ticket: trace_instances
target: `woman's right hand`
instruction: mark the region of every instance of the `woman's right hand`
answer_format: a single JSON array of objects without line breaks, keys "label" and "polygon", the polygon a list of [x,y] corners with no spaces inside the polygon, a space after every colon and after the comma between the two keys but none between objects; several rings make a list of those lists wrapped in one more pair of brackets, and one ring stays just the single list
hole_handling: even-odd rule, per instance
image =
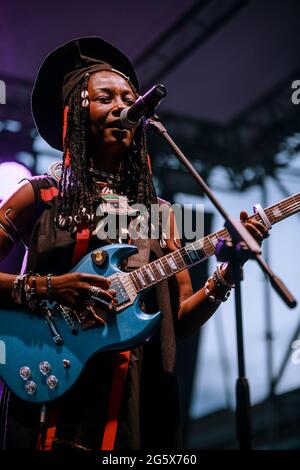
[{"label": "woman's right hand", "polygon": [[[104,310],[110,311],[116,302],[116,291],[108,289],[112,281],[102,276],[85,273],[69,273],[64,275],[56,276],[51,276],[51,296],[53,300],[63,305],[80,311],[85,309],[87,300],[91,298],[90,288],[93,286],[100,288],[99,293],[97,296],[100,300],[99,305]],[[45,298],[47,294],[46,279],[45,277],[37,278],[37,295]],[[105,301],[102,304],[101,300]]]}]

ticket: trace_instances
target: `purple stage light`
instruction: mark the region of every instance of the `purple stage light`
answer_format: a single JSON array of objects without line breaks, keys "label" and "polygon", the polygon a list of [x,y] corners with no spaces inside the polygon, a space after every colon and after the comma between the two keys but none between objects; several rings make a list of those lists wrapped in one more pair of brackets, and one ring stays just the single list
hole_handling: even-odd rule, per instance
[{"label": "purple stage light", "polygon": [[6,162],[1,164],[0,165],[0,201],[6,198],[16,189],[18,184],[22,179],[31,177],[32,175],[30,171],[24,166],[18,163],[14,162]]}]

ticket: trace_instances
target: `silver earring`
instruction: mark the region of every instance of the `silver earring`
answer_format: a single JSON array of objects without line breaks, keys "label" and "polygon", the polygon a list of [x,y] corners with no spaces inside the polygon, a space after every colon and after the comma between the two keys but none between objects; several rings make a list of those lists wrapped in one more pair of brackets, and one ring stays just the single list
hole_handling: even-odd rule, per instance
[{"label": "silver earring", "polygon": [[162,232],[160,241],[159,244],[160,242],[160,247],[163,249],[165,249],[167,245],[165,238],[166,240],[166,234],[163,232]]},{"label": "silver earring", "polygon": [[87,107],[89,106],[89,102],[88,95],[89,97],[88,89],[87,91],[86,89],[81,92],[81,97],[83,98],[82,103],[82,107],[86,108]]}]

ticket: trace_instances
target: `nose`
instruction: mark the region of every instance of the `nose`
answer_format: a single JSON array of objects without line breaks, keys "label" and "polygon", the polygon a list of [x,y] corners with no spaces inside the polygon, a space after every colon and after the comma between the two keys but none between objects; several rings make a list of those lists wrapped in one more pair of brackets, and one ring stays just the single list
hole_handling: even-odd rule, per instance
[{"label": "nose", "polygon": [[116,104],[112,109],[111,112],[114,116],[119,117],[121,113],[122,110],[126,108],[126,105],[125,107],[124,103],[119,102],[121,103]]}]

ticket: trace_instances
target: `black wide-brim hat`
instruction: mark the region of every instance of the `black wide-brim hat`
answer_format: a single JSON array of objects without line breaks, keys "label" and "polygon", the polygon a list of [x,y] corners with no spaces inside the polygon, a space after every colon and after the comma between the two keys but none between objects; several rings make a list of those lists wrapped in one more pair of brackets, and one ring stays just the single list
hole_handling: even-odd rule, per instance
[{"label": "black wide-brim hat", "polygon": [[[32,113],[38,131],[51,147],[62,151],[63,107],[67,98],[66,91],[63,92],[65,77],[75,70],[75,75],[80,77],[80,73],[92,66],[97,69],[97,64],[106,63],[129,78],[138,93],[139,91],[139,83],[135,72],[133,66],[127,56],[116,47],[110,43],[97,36],[92,36],[75,39],[58,47],[46,57],[38,72],[34,85],[32,95]],[[72,92],[72,86],[77,83],[73,80],[66,89]]]}]

